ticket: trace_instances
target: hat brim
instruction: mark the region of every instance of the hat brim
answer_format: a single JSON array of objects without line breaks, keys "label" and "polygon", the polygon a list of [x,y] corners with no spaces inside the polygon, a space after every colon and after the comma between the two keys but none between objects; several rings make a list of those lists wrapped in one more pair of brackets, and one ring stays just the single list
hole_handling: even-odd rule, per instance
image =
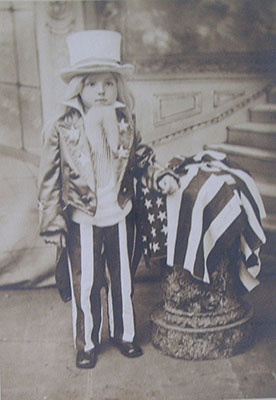
[{"label": "hat brim", "polygon": [[120,74],[126,78],[130,78],[134,72],[134,66],[130,64],[125,64],[109,63],[105,64],[104,63],[100,64],[91,64],[74,67],[66,68],[61,70],[59,75],[64,82],[69,83],[72,78],[79,75],[83,75],[93,73],[111,72]]}]

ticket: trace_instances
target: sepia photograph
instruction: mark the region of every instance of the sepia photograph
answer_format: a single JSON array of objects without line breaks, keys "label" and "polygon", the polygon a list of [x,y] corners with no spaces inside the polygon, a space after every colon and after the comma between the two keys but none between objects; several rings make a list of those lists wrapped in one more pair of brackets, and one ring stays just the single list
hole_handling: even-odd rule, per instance
[{"label": "sepia photograph", "polygon": [[0,396],[1,400],[276,400],[276,0],[68,0],[0,1]]}]

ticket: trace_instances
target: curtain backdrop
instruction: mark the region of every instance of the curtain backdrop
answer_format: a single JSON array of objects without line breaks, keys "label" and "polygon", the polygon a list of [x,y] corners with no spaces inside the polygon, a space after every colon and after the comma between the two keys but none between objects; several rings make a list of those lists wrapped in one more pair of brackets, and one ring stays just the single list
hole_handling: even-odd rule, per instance
[{"label": "curtain backdrop", "polygon": [[16,150],[6,147],[0,146],[0,233],[0,288],[25,288],[46,286],[54,284],[54,272],[55,250],[52,246],[47,246],[39,236],[37,202],[37,175],[39,158],[28,153],[22,150]]}]

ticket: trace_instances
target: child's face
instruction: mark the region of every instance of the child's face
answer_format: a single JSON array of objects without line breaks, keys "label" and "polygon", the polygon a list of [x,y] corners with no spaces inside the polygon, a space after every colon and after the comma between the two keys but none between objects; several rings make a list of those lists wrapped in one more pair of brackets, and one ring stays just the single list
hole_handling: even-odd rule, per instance
[{"label": "child's face", "polygon": [[110,105],[114,104],[117,99],[117,81],[112,73],[101,73],[90,75],[86,78],[84,83],[84,87],[81,94],[82,101],[86,109],[90,109],[93,106],[99,106]]}]

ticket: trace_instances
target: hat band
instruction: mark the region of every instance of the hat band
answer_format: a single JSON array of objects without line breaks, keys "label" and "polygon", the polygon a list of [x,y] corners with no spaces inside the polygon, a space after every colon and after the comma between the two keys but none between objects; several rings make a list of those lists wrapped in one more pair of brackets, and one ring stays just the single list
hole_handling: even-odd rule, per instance
[{"label": "hat band", "polygon": [[82,60],[72,65],[72,67],[86,67],[89,65],[101,65],[116,64],[121,65],[119,61],[114,59],[110,59],[104,58],[106,59],[87,58],[87,59]]}]

